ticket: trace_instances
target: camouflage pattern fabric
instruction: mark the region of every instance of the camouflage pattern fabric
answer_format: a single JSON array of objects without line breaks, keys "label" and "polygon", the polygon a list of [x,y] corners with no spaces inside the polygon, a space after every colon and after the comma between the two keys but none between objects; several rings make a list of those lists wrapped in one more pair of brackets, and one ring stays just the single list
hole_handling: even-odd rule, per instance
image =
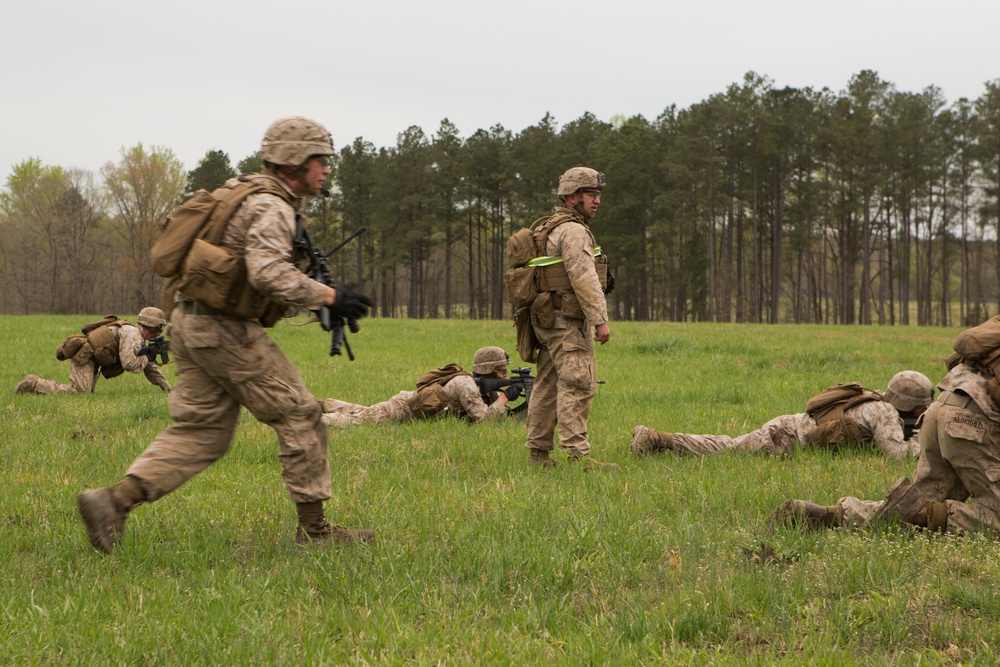
[{"label": "camouflage pattern fabric", "polygon": [[[386,401],[368,407],[328,398],[323,404],[324,413],[323,420],[329,427],[340,427],[368,423],[394,422],[399,423],[414,419],[413,413],[407,405],[416,391],[402,391]],[[488,405],[483,399],[474,379],[466,375],[459,375],[445,384],[444,389],[450,403],[461,406],[462,411],[473,422],[489,421],[505,414],[506,406],[494,401]]]},{"label": "camouflage pattern fabric", "polygon": [[534,330],[541,347],[538,354],[535,380],[526,423],[527,447],[531,450],[551,451],[554,447],[556,427],[560,445],[569,456],[580,457],[588,455],[591,449],[588,436],[587,417],[597,388],[596,363],[594,352],[594,327],[607,322],[608,315],[606,301],[594,264],[595,241],[585,218],[571,209],[559,207],[555,215],[572,215],[574,221],[560,225],[547,237],[545,255],[561,255],[574,292],[586,319],[566,318],[557,310],[554,328],[544,328],[533,323]]},{"label": "camouflage pattern fabric", "polygon": [[[125,370],[132,373],[142,372],[150,383],[166,391],[171,391],[171,386],[156,364],[143,355],[138,355],[139,349],[145,344],[141,329],[132,325],[111,328],[112,334],[118,336],[118,354],[120,363]],[[61,384],[51,380],[38,378],[31,392],[41,394],[70,393],[87,393],[93,391],[100,376],[96,363],[92,359],[81,365],[71,360],[70,377],[70,384]]]},{"label": "camouflage pattern fabric", "polygon": [[[257,321],[235,319],[216,314],[194,314],[180,293],[180,305],[172,317],[171,346],[180,379],[170,398],[170,413],[175,423],[159,434],[127,472],[139,480],[150,502],[173,490],[229,452],[242,405],[277,433],[283,480],[294,503],[325,501],[331,497],[326,431],[319,401],[307,390],[297,370]],[[225,246],[244,251],[250,284],[277,303],[316,310],[324,304],[329,288],[307,277],[292,264],[295,229],[295,208],[280,197],[262,193],[247,198],[231,219],[224,237]]]},{"label": "camouflage pattern fabric", "polygon": [[[675,451],[698,455],[716,454],[725,451],[741,451],[779,455],[787,454],[797,447],[809,447],[804,435],[816,427],[816,421],[806,413],[778,416],[754,431],[735,437],[724,435],[702,435],[674,433],[673,444]],[[869,401],[852,407],[845,411],[846,417],[873,434],[872,441],[885,456],[898,460],[919,454],[919,442],[915,436],[908,440],[904,439],[902,422],[896,409],[888,403],[881,401]]]},{"label": "camouflage pattern fabric", "polygon": [[[953,396],[942,395],[926,412],[920,432],[920,457],[912,484],[925,502],[945,502],[947,506],[947,532],[1000,531],[1000,487],[997,483],[1000,459],[1000,412],[984,389],[991,376],[979,373],[965,364],[958,364],[938,385],[943,391],[955,392]],[[883,502],[844,497],[837,502],[844,510],[844,522],[849,525],[864,525]]]}]

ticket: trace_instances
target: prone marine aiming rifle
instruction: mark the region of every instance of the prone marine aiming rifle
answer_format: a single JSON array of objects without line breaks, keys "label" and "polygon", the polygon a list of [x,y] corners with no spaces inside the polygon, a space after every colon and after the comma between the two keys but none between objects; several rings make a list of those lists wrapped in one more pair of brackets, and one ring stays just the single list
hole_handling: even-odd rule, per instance
[{"label": "prone marine aiming rifle", "polygon": [[[327,253],[314,247],[302,221],[299,218],[295,243],[308,259],[309,263],[305,273],[313,279],[335,289],[328,260],[330,256],[356,237],[365,232],[367,228],[363,225]],[[344,331],[345,324],[352,333],[357,333],[360,327],[357,320],[334,316],[329,306],[322,306],[316,314],[323,330],[331,332],[330,356],[337,356],[341,354],[341,347],[345,348],[349,358],[352,362],[355,358]]]},{"label": "prone marine aiming rifle", "polygon": [[525,398],[524,402],[512,410],[513,413],[518,413],[527,409],[530,399],[535,377],[531,375],[531,368],[512,368],[510,377],[500,378],[476,377],[475,381],[481,391],[500,391],[511,386],[517,388]]}]

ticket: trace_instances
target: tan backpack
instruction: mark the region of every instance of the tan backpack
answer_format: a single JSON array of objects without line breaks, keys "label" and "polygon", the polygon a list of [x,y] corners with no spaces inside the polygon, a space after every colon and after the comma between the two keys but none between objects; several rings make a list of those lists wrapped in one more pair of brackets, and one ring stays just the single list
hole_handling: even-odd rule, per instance
[{"label": "tan backpack", "polygon": [[154,273],[167,279],[163,289],[163,310],[168,318],[174,307],[174,293],[179,290],[189,297],[215,310],[234,317],[250,319],[261,318],[268,304],[265,298],[249,287],[244,258],[219,245],[229,220],[246,198],[255,193],[266,191],[287,199],[289,195],[269,178],[253,178],[243,175],[210,192],[204,189],[198,190],[192,198],[179,205],[163,224],[161,235],[151,249]]},{"label": "tan backpack", "polygon": [[124,371],[119,358],[117,329],[129,323],[119,319],[116,315],[110,314],[97,321],[86,324],[81,328],[81,334],[73,334],[63,341],[56,350],[56,358],[61,361],[69,360],[78,365],[86,364],[92,359],[101,370],[102,375],[109,378],[122,374]]},{"label": "tan backpack", "polygon": [[815,421],[818,426],[804,435],[806,441],[813,445],[835,448],[845,441],[860,442],[871,438],[872,434],[860,425],[845,416],[846,410],[862,403],[874,400],[884,400],[881,393],[867,388],[856,382],[849,382],[829,387],[807,401],[806,411]]},{"label": "tan backpack", "polygon": [[417,390],[413,397],[408,401],[408,406],[416,418],[423,419],[437,415],[448,409],[457,409],[457,406],[452,406],[443,386],[458,375],[472,375],[462,370],[461,366],[453,363],[445,366],[430,370],[424,373],[416,384]]}]

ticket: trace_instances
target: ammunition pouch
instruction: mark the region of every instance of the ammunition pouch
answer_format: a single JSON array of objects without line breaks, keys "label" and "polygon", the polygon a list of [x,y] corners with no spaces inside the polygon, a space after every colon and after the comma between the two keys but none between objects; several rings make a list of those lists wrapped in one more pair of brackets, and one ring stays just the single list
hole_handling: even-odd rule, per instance
[{"label": "ammunition pouch", "polygon": [[73,334],[61,343],[56,350],[56,357],[59,361],[63,361],[74,358],[78,353],[87,343],[87,339],[85,335],[79,334]]},{"label": "ammunition pouch", "polygon": [[843,418],[841,419],[830,419],[818,425],[803,436],[806,442],[813,446],[827,448],[835,450],[847,442],[860,442],[871,439],[872,434],[852,420]]},{"label": "ammunition pouch", "polygon": [[406,404],[416,419],[427,419],[438,415],[451,406],[443,385],[435,383],[426,385],[418,389]]},{"label": "ammunition pouch", "polygon": [[188,297],[224,315],[240,319],[261,319],[267,311],[270,302],[265,296],[253,288],[248,281],[245,261],[242,256],[231,253],[229,249],[201,239],[195,239],[185,261],[183,276],[176,289]]},{"label": "ammunition pouch", "polygon": [[517,351],[522,360],[528,363],[537,363],[537,355],[539,342],[535,334],[533,326],[531,322],[531,311],[527,307],[516,310],[514,323],[516,329]]}]

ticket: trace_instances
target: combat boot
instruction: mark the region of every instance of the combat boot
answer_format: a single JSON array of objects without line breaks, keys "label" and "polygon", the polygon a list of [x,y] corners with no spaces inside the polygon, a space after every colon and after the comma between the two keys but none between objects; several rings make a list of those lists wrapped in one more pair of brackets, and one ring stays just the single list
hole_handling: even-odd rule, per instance
[{"label": "combat boot", "polygon": [[844,509],[839,505],[823,506],[801,500],[791,499],[779,505],[773,510],[768,520],[768,525],[772,528],[779,525],[788,525],[797,524],[812,528],[831,528],[843,526]]},{"label": "combat boot", "polygon": [[529,463],[536,466],[544,468],[551,468],[557,466],[557,461],[551,458],[549,450],[530,449],[529,452]]},{"label": "combat boot", "polygon": [[900,477],[887,494],[882,504],[874,513],[871,520],[886,519],[896,519],[912,525],[926,528],[928,524],[927,507],[928,502],[907,477]]},{"label": "combat boot", "polygon": [[112,487],[105,487],[80,493],[77,498],[79,513],[87,528],[89,540],[92,546],[103,553],[110,554],[123,538],[125,521],[129,512],[145,501],[145,494],[136,478],[127,476],[123,481]]},{"label": "combat boot", "polygon": [[621,467],[617,464],[608,462],[601,462],[588,455],[584,456],[570,457],[569,461],[577,463],[582,466],[585,470],[617,470]]},{"label": "combat boot", "polygon": [[374,540],[374,532],[370,530],[350,530],[342,526],[331,524],[325,517],[321,501],[297,504],[298,524],[295,537],[296,543],[303,545],[330,542],[342,543],[367,542]]},{"label": "combat boot", "polygon": [[940,502],[930,501],[925,507],[925,511],[927,518],[927,529],[939,531],[943,533],[947,532],[948,520],[948,504],[945,502]]},{"label": "combat boot", "polygon": [[15,394],[26,393],[34,393],[38,380],[40,379],[37,375],[29,374],[16,385],[15,390]]},{"label": "combat boot", "polygon": [[642,456],[657,452],[673,450],[673,433],[654,430],[645,426],[639,425],[634,428],[630,449],[636,456]]}]

